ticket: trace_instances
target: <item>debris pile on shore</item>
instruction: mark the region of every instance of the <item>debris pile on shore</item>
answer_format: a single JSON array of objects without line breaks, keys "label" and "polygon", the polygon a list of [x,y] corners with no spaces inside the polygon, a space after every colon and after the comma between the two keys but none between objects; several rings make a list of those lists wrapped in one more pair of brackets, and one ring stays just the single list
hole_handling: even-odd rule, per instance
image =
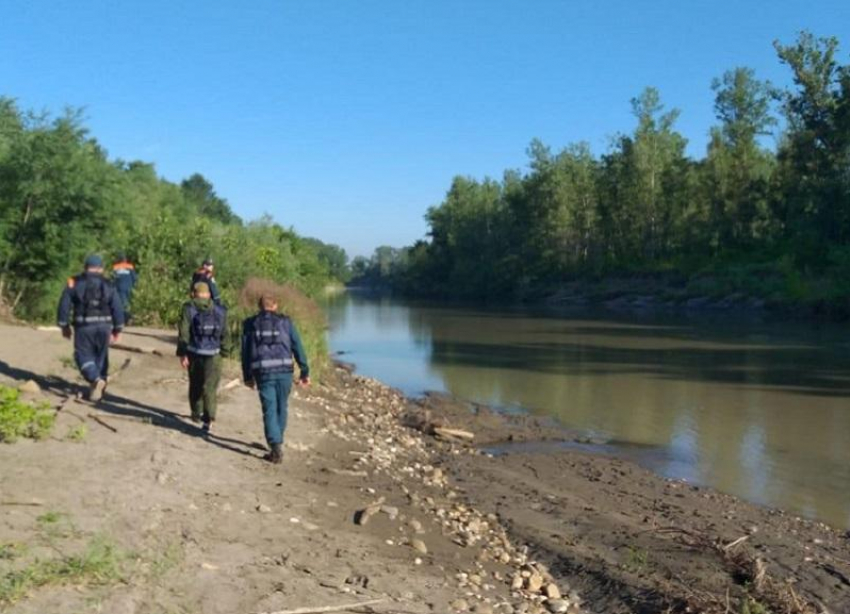
[{"label": "debris pile on shore", "polygon": [[[370,485],[363,490],[374,499],[353,514],[353,521],[361,526],[368,526],[372,518],[382,514],[398,526],[389,542],[409,549],[416,565],[421,565],[432,553],[431,541],[440,542],[438,546],[443,551],[447,544],[465,551],[465,557],[447,556],[468,562],[468,566],[452,575],[460,596],[450,604],[454,610],[501,614],[584,613],[581,596],[567,586],[560,586],[544,564],[530,559],[527,547],[513,543],[497,515],[480,511],[465,501],[464,492],[441,465],[444,459],[461,455],[487,455],[469,444],[474,434],[442,423],[432,428],[417,428],[410,418],[410,402],[400,393],[374,380],[346,374],[341,384],[331,390],[335,398],[321,401],[330,418],[326,428],[335,437],[364,448],[348,452],[352,458],[350,469],[336,469],[335,473],[363,478],[369,484],[382,484],[382,489]],[[402,505],[389,505],[387,500],[401,499]]]}]

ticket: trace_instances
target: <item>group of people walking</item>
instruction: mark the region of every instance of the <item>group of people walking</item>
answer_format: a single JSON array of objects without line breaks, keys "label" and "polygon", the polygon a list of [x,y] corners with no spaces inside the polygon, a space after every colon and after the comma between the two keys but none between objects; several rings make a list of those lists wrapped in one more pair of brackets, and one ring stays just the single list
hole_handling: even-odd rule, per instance
[{"label": "group of people walking", "polygon": [[[105,278],[103,259],[96,254],[86,258],[83,272],[69,279],[60,299],[57,322],[66,338],[73,338],[75,363],[89,386],[89,401],[101,401],[108,384],[109,366],[108,354],[110,343],[117,342],[124,327],[130,319],[130,303],[137,276],[134,265],[123,254],[119,254],[112,268],[112,281]],[[282,463],[284,434],[287,426],[288,400],[294,380],[295,365],[299,368],[298,384],[310,385],[308,360],[297,328],[288,316],[279,312],[278,299],[267,294],[259,299],[258,313],[243,322],[240,351],[243,380],[247,386],[258,390],[263,414],[265,436],[269,449],[266,459],[274,463]],[[210,435],[217,412],[217,394],[223,359],[231,357],[234,351],[227,311],[214,278],[213,259],[206,259],[192,277],[190,299],[182,307],[178,328],[177,355],[183,368],[188,371],[191,420],[200,424],[204,435]]]}]

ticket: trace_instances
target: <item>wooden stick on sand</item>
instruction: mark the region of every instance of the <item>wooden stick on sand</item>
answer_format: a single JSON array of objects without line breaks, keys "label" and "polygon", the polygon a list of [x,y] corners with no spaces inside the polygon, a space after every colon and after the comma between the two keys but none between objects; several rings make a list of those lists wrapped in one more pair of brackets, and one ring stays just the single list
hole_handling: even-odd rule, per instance
[{"label": "wooden stick on sand", "polygon": [[348,610],[358,609],[364,607],[381,603],[386,601],[386,599],[374,599],[374,600],[345,604],[334,606],[307,607],[271,612],[265,612],[261,614],[322,614],[332,612],[342,612]]}]

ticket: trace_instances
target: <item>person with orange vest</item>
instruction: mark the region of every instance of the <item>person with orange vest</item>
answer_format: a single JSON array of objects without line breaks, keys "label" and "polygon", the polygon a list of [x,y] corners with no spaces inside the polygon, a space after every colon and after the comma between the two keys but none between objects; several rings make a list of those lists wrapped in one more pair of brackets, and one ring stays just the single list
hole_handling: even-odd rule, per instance
[{"label": "person with orange vest", "polygon": [[113,273],[113,283],[121,301],[125,316],[124,318],[126,324],[131,320],[130,305],[133,290],[137,282],[137,274],[134,266],[123,252],[118,252],[116,261],[113,265],[112,269]]}]

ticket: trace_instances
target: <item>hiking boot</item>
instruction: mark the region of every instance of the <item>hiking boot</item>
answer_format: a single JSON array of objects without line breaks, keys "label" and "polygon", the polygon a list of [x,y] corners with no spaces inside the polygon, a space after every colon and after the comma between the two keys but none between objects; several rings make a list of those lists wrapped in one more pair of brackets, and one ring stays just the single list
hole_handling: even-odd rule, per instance
[{"label": "hiking boot", "polygon": [[283,459],[283,455],[282,450],[280,444],[271,444],[271,451],[263,458],[274,464],[281,464]]},{"label": "hiking boot", "polygon": [[209,421],[204,421],[202,427],[202,431],[204,435],[209,435],[211,430],[211,422]]},{"label": "hiking boot", "polygon": [[89,396],[89,400],[92,402],[97,402],[101,400],[103,396],[103,393],[106,387],[106,381],[103,379],[98,379],[91,384]]}]

